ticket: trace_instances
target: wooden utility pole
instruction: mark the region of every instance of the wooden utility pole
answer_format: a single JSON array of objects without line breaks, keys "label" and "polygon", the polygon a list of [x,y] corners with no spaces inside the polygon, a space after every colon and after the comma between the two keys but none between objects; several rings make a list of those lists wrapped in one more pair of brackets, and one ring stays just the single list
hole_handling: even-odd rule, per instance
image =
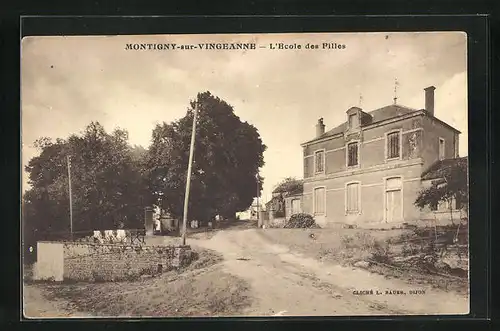
[{"label": "wooden utility pole", "polygon": [[187,220],[188,210],[189,197],[191,177],[193,157],[195,144],[196,123],[197,117],[198,105],[197,100],[195,103],[192,130],[190,149],[188,168],[187,173],[186,186],[184,204],[183,222],[182,237],[182,245],[186,245]]},{"label": "wooden utility pole", "polygon": [[73,219],[72,200],[72,195],[71,176],[71,160],[69,154],[67,157],[68,182],[69,200],[70,220],[70,237],[72,241],[73,239]]},{"label": "wooden utility pole", "polygon": [[256,211],[257,213],[257,224],[259,224],[260,214],[259,216],[260,211],[259,204],[260,184],[259,180],[259,176],[260,175],[256,174],[257,192],[257,199],[256,197],[257,205]]}]

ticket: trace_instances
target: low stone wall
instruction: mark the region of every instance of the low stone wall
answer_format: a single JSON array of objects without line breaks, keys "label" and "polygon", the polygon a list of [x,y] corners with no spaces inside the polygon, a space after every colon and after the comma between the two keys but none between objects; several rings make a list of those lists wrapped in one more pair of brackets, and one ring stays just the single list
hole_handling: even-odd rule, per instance
[{"label": "low stone wall", "polygon": [[[38,279],[52,279],[58,281],[64,280],[85,281],[114,281],[135,279],[143,275],[152,275],[188,265],[191,261],[192,253],[189,246],[140,246],[109,244],[97,244],[73,242],[56,243],[52,242],[39,242],[37,270]],[[48,252],[52,256],[46,256]]]},{"label": "low stone wall", "polygon": [[283,217],[284,218],[275,218],[269,221],[269,226],[273,228],[283,228],[287,221],[287,219]]}]

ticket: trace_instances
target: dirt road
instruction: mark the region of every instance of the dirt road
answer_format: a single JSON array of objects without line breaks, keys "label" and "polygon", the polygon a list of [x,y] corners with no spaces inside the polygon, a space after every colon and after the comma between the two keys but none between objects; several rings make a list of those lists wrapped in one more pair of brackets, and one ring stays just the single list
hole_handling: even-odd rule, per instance
[{"label": "dirt road", "polygon": [[[420,315],[447,314],[467,314],[469,309],[467,298],[458,295],[430,288],[412,286],[395,279],[388,279],[365,270],[325,264],[313,259],[294,254],[285,247],[272,244],[259,234],[260,229],[249,229],[251,230],[221,231],[209,239],[190,239],[189,244],[215,250],[223,254],[225,259],[224,267],[227,272],[245,279],[251,284],[253,295],[253,305],[245,311],[245,315],[324,316],[383,315],[405,314]],[[371,291],[372,293],[357,295],[353,291]]]},{"label": "dirt road", "polygon": [[25,285],[23,290],[24,314],[24,318],[33,318],[37,319],[42,318],[68,318],[91,317],[90,315],[77,312],[75,309],[71,309],[68,302],[63,301],[47,300],[41,290],[34,285]]}]

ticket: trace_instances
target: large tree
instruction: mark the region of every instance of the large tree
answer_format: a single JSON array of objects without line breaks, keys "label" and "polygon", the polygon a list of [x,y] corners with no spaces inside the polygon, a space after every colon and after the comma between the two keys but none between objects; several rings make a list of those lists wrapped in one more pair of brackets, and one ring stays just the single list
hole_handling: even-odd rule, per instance
[{"label": "large tree", "polygon": [[169,124],[163,123],[156,126],[152,135],[152,144],[148,150],[147,165],[150,190],[155,193],[159,205],[179,219],[182,216],[193,119],[195,102],[198,108],[196,135],[189,204],[189,218],[205,221],[217,215],[229,217],[234,216],[235,212],[249,207],[257,193],[257,180],[262,184],[262,178],[258,177],[259,169],[264,165],[263,154],[266,148],[261,139],[257,129],[251,124],[244,122],[235,114],[232,106],[209,92],[198,93],[196,101],[192,101],[184,117]]},{"label": "large tree", "polygon": [[67,234],[69,229],[68,156],[70,157],[73,213],[73,230],[77,232],[101,229],[114,229],[120,221],[128,227],[137,227],[143,224],[143,214],[147,193],[140,170],[145,151],[139,147],[131,147],[128,143],[128,135],[126,131],[118,129],[108,134],[99,123],[93,122],[84,129],[83,135],[73,135],[66,139],[58,139],[54,142],[47,138],[36,140],[35,145],[40,151],[40,155],[31,159],[25,169],[29,174],[30,188],[23,197],[26,239],[42,239],[48,235],[55,237],[59,234]]}]

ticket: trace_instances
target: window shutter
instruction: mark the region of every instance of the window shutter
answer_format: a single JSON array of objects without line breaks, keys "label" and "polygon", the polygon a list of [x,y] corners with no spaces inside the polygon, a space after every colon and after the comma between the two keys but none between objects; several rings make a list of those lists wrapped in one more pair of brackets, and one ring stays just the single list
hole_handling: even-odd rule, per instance
[{"label": "window shutter", "polygon": [[352,183],[347,185],[347,191],[346,189],[347,198],[346,196],[347,204],[347,212],[359,212],[359,183]]},{"label": "window shutter", "polygon": [[324,214],[325,212],[325,188],[316,188],[314,191],[315,197],[314,195],[315,200],[314,202],[315,206],[315,210],[314,210],[316,214]]}]

